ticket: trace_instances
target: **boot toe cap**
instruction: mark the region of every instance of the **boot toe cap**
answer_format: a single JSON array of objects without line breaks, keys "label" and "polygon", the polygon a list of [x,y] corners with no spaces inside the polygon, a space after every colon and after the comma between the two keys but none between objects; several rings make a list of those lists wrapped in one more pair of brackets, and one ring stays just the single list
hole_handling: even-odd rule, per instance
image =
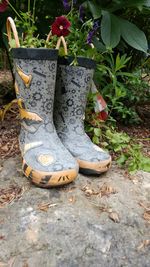
[{"label": "boot toe cap", "polygon": [[81,159],[78,158],[77,160],[79,164],[79,168],[80,172],[86,175],[98,175],[107,171],[108,171],[111,166],[111,157],[109,156],[106,157],[108,158],[103,158],[103,160],[93,159],[90,160],[92,161],[89,161]]},{"label": "boot toe cap", "polygon": [[40,187],[48,188],[53,187],[64,185],[69,183],[75,180],[78,174],[78,169],[76,168],[72,169],[68,169],[60,171],[50,171],[52,172],[44,171],[40,171],[36,169],[34,169],[25,162],[25,159],[23,162],[23,171],[26,177],[27,177],[35,184]]}]

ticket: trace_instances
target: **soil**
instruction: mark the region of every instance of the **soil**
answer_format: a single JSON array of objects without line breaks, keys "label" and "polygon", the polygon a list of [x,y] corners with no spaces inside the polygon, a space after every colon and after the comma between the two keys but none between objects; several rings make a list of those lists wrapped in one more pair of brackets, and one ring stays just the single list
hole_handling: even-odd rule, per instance
[{"label": "soil", "polygon": [[0,71],[0,107],[5,104],[9,103],[14,97],[15,99],[15,93],[13,89],[13,83],[12,76],[10,72],[11,71],[4,70],[6,71]]},{"label": "soil", "polygon": [[[148,123],[144,123],[139,125],[131,125],[127,126],[121,124],[119,125],[118,123],[118,130],[121,131],[126,132],[134,141],[142,146],[143,153],[147,156],[150,156],[150,129],[149,120]],[[150,109],[149,110],[150,112]]]}]

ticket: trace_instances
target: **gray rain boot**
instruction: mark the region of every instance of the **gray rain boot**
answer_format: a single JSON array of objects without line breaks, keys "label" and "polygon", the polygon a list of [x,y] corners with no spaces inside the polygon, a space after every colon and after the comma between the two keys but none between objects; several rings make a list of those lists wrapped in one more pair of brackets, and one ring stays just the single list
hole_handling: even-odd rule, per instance
[{"label": "gray rain boot", "polygon": [[70,66],[72,59],[69,57],[65,58],[60,58],[58,62],[57,80],[56,85],[55,95],[54,114],[54,123],[56,127],[57,132],[60,138],[64,145],[78,161],[81,172],[88,175],[93,174],[99,174],[108,170],[111,164],[111,158],[109,154],[97,146],[92,143],[90,139],[86,134],[84,130],[84,120],[87,97],[90,89],[94,71],[95,65],[94,61],[86,58],[78,58],[78,66]]},{"label": "gray rain boot", "polygon": [[76,161],[63,145],[57,135],[53,122],[53,106],[55,87],[57,60],[58,53],[57,50],[26,48],[14,48],[12,51],[14,62],[15,80],[15,88],[19,106],[21,121],[21,130],[19,139],[20,147],[23,159],[23,171],[26,177],[29,177],[33,183],[41,187],[48,188],[52,186],[57,186],[69,183],[75,179],[78,173],[78,165]]}]

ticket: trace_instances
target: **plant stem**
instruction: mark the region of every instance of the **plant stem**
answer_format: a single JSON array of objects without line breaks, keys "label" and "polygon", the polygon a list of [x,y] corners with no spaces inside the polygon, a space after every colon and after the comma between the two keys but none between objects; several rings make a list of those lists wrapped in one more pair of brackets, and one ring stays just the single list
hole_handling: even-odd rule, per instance
[{"label": "plant stem", "polygon": [[9,1],[9,5],[11,8],[19,18],[23,21],[24,21],[20,15],[16,10],[11,4]]},{"label": "plant stem", "polygon": [[34,0],[33,7],[33,12],[32,19],[33,17],[32,23],[32,27],[34,25],[35,21],[35,10],[36,4],[36,0]]},{"label": "plant stem", "polygon": [[71,8],[68,14],[67,15],[68,18],[71,14],[72,17],[73,7],[73,0],[71,2]]},{"label": "plant stem", "polygon": [[31,19],[30,21],[30,0],[28,0],[28,10],[29,22],[30,27],[31,26],[30,23]]},{"label": "plant stem", "polygon": [[73,9],[73,3],[74,5],[73,0],[71,2],[71,12]]},{"label": "plant stem", "polygon": [[30,11],[30,0],[28,0],[28,14]]}]

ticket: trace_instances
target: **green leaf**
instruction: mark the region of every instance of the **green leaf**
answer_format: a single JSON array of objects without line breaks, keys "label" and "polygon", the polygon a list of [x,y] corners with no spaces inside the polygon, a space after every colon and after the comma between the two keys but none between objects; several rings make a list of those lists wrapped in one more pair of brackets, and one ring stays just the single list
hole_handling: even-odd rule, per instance
[{"label": "green leaf", "polygon": [[93,136],[92,140],[94,144],[99,144],[99,139],[95,134],[94,137]]},{"label": "green leaf", "polygon": [[12,48],[16,48],[16,44],[15,39],[11,39],[9,42],[10,47]]},{"label": "green leaf", "polygon": [[144,2],[144,6],[150,7],[150,0],[145,0]]},{"label": "green leaf", "polygon": [[126,57],[126,54],[125,54],[120,57],[119,53],[118,55],[117,53],[116,62],[115,71],[117,71],[125,67],[127,62],[129,61],[131,57]]},{"label": "green leaf", "polygon": [[120,23],[121,30],[121,34],[124,40],[131,46],[136,49],[144,52],[147,53],[148,47],[148,45],[146,37],[143,31],[142,31],[134,24],[124,19],[119,19]]},{"label": "green leaf", "polygon": [[132,73],[124,72],[118,72],[117,71],[116,76],[126,76],[134,78],[134,75]]},{"label": "green leaf", "polygon": [[132,175],[134,173],[139,169],[137,164],[138,163],[134,162],[135,161],[131,159],[131,160],[128,166],[128,170]]},{"label": "green leaf", "polygon": [[103,11],[103,15],[101,23],[101,36],[104,43],[108,48],[113,48],[117,46],[120,40],[120,35],[121,37],[120,31],[120,27],[118,22],[118,18],[114,15],[110,13],[105,11],[104,13]]},{"label": "green leaf", "polygon": [[101,9],[99,5],[95,3],[92,2],[94,1],[88,1],[88,6],[92,14],[94,19],[97,19],[101,17]]},{"label": "green leaf", "polygon": [[94,128],[94,134],[98,137],[100,137],[101,133],[101,129],[99,128]]},{"label": "green leaf", "polygon": [[150,158],[146,157],[142,157],[140,169],[144,170],[142,171],[150,172]]},{"label": "green leaf", "polygon": [[110,11],[111,9],[111,12],[114,12],[120,9],[121,9],[125,8],[123,9],[130,7],[128,8],[134,7],[139,9],[142,10],[143,6],[150,6],[150,0],[125,0],[127,1],[123,0],[118,0],[114,1],[110,1],[112,2],[116,2],[112,4],[111,3],[109,10]]},{"label": "green leaf", "polygon": [[100,42],[96,37],[94,38],[93,39],[93,43],[97,50],[97,51],[102,52],[106,51],[106,48],[102,42]]},{"label": "green leaf", "polygon": [[124,165],[128,158],[128,156],[124,154],[120,154],[122,155],[117,159],[117,163],[120,165]]}]

